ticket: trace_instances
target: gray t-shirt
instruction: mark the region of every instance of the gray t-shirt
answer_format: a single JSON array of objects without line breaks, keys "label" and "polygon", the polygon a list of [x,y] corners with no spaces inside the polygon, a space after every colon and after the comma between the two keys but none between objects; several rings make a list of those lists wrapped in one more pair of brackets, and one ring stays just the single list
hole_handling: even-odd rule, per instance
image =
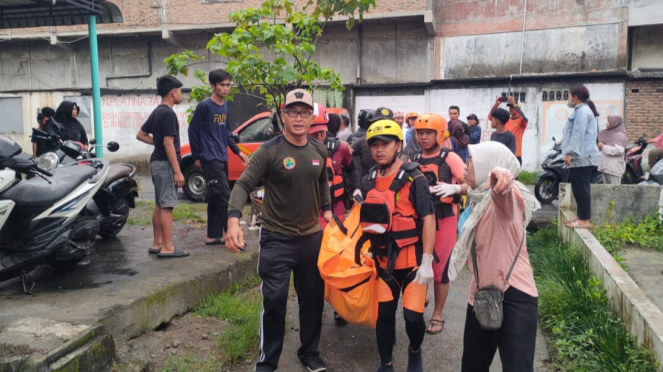
[{"label": "gray t-shirt", "polygon": [[499,142],[503,144],[507,147],[515,154],[516,152],[516,139],[513,133],[507,131],[501,134],[496,131],[491,134],[491,141]]}]

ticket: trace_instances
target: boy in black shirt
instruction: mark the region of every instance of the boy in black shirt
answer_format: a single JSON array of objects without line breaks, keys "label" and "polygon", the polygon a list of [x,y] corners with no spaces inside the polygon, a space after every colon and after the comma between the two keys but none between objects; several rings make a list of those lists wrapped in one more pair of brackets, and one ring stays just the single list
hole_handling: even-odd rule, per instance
[{"label": "boy in black shirt", "polygon": [[491,134],[491,141],[499,142],[503,144],[511,150],[515,156],[516,150],[516,139],[513,133],[506,130],[505,125],[510,118],[509,112],[503,109],[496,109],[492,114],[492,118],[491,122],[492,128],[497,130]]},{"label": "boy in black shirt", "polygon": [[151,253],[157,253],[158,258],[181,257],[189,256],[188,252],[175,248],[172,244],[173,209],[177,206],[177,187],[182,187],[184,183],[184,178],[179,166],[180,152],[179,123],[176,115],[172,108],[176,104],[181,103],[183,99],[181,89],[183,84],[177,79],[167,74],[157,79],[157,90],[162,99],[161,103],[151,114],[141,128],[136,139],[155,146],[150,161],[150,168],[155,189],[155,209],[153,213],[153,225],[154,239],[152,247],[147,251]]}]

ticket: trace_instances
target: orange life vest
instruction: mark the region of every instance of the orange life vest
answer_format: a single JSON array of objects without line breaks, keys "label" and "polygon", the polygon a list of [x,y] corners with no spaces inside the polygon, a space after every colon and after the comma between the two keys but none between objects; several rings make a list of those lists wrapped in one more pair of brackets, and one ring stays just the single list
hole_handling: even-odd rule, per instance
[{"label": "orange life vest", "polygon": [[[452,150],[446,148],[442,148],[437,156],[429,159],[433,162],[425,165],[421,164],[422,152],[420,151],[413,155],[412,161],[419,163],[419,169],[427,179],[429,186],[434,186],[439,182],[450,184],[453,183],[453,177],[450,166],[447,164],[446,160],[448,155]],[[458,202],[458,196],[446,197],[440,197],[434,196],[436,214],[436,218],[442,219],[453,215],[453,204]]]},{"label": "orange life vest", "polygon": [[413,205],[407,200],[400,200],[400,194],[402,189],[409,186],[414,179],[423,175],[417,170],[418,163],[404,163],[397,172],[389,188],[383,191],[379,191],[375,187],[377,172],[377,165],[370,170],[368,178],[368,192],[366,198],[361,206],[360,215],[360,223],[364,234],[366,234],[371,243],[371,252],[377,257],[386,258],[387,263],[386,272],[389,279],[394,269],[395,261],[400,249],[415,245],[416,262],[420,265],[423,248],[421,241],[421,225]]},{"label": "orange life vest", "polygon": [[345,194],[345,189],[344,185],[343,176],[337,174],[333,166],[333,155],[336,150],[340,147],[340,141],[332,140],[327,138],[327,143],[328,155],[326,164],[329,183],[330,191],[333,202],[340,200]]}]

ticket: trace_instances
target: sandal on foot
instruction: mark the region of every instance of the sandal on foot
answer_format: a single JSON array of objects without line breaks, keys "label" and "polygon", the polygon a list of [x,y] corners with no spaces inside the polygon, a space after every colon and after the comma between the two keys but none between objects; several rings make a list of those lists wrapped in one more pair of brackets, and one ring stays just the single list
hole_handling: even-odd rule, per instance
[{"label": "sandal on foot", "polygon": [[160,253],[161,249],[161,247],[153,248],[152,247],[148,249],[148,253],[151,254],[156,254]]},{"label": "sandal on foot", "polygon": [[159,258],[176,258],[185,257],[189,256],[189,252],[175,248],[173,252],[165,253],[158,253],[157,256]]},{"label": "sandal on foot", "polygon": [[[425,332],[432,335],[437,334],[443,331],[445,323],[445,320],[440,320],[431,318]],[[439,330],[433,330],[438,327],[439,327]]]},{"label": "sandal on foot", "polygon": [[225,242],[223,238],[215,238],[215,239],[211,241],[207,241],[206,240],[205,245],[225,245]]},{"label": "sandal on foot", "polygon": [[587,226],[581,226],[579,220],[577,220],[572,222],[564,225],[569,228],[580,229],[586,229],[590,230],[594,227],[591,223]]}]

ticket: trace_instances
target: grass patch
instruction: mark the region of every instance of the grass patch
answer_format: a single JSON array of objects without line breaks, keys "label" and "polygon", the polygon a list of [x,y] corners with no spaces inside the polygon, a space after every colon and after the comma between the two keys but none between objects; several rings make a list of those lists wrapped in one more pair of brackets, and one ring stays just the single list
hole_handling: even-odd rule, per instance
[{"label": "grass patch", "polygon": [[606,249],[613,255],[626,246],[631,245],[635,245],[643,249],[651,249],[663,251],[663,226],[660,222],[657,213],[646,217],[645,219],[638,221],[630,217],[628,217],[618,223],[606,223],[596,227],[592,233]]},{"label": "grass patch", "polygon": [[637,372],[654,371],[659,367],[649,351],[638,346],[627,332],[624,324],[611,312],[605,291],[600,288],[601,282],[591,274],[580,250],[563,243],[554,228],[544,228],[528,238],[530,257],[536,278],[539,295],[539,316],[542,327],[548,332],[552,347],[551,358],[555,370],[568,371],[622,371]]},{"label": "grass patch", "polygon": [[538,180],[538,176],[539,172],[535,172],[521,171],[518,176],[517,179],[522,183],[526,185],[535,185]]},{"label": "grass patch", "polygon": [[257,291],[247,289],[254,288],[260,281],[259,277],[255,276],[235,285],[231,291],[222,293],[220,295],[211,297],[201,303],[195,310],[197,315],[215,317],[227,322],[227,329],[216,339],[221,351],[218,361],[222,364],[235,364],[244,362],[253,358],[258,350],[259,340],[258,336],[260,319],[259,315],[262,307],[262,295]]},{"label": "grass patch", "polygon": [[[200,203],[193,204],[181,203],[173,210],[173,220],[185,224],[203,224],[207,222],[206,212],[207,214],[207,205]],[[155,206],[155,201],[136,201],[136,209],[131,214],[127,221],[127,224],[141,226],[148,226],[152,224],[152,212]]]}]

